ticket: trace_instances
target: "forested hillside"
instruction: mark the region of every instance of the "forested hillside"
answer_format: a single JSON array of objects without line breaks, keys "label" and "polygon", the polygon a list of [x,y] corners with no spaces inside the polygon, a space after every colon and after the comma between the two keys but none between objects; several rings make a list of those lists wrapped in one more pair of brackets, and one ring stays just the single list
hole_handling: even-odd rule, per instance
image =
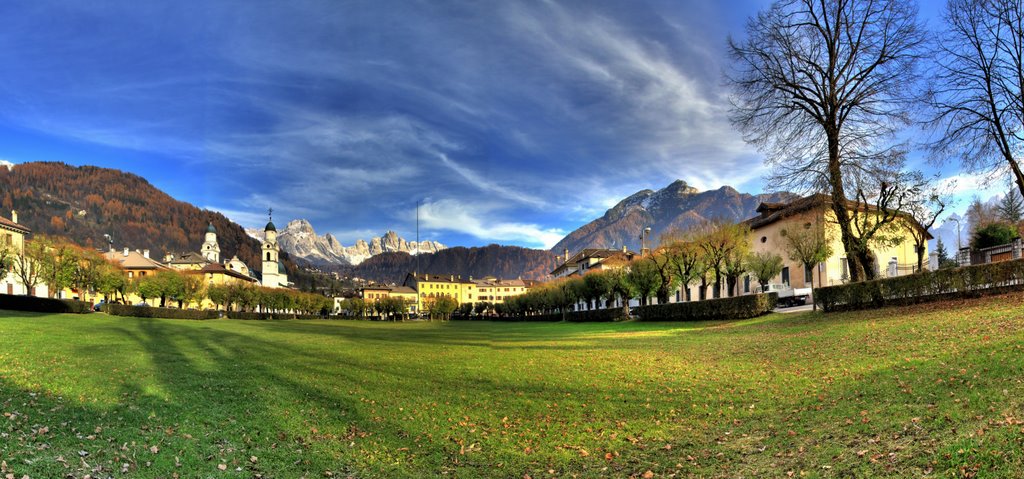
[{"label": "forested hillside", "polygon": [[385,253],[372,257],[352,269],[353,276],[379,281],[400,283],[408,272],[416,271],[430,274],[473,276],[478,278],[490,275],[505,278],[517,278],[541,280],[546,279],[548,273],[556,267],[556,256],[548,251],[536,250],[513,246],[502,246],[494,244],[484,247],[454,247],[434,253],[427,253],[420,255],[418,264],[415,256],[402,252]]},{"label": "forested hillside", "polygon": [[[138,176],[117,170],[90,166],[75,167],[62,163],[40,162],[15,165],[11,170],[0,168],[0,187],[3,216],[9,217],[11,209],[18,211],[19,222],[31,228],[34,233],[63,236],[86,247],[108,248],[107,234],[112,235],[114,248],[149,249],[153,257],[160,258],[167,252],[199,251],[208,222],[212,222],[217,229],[222,259],[228,259],[236,255],[252,268],[261,269],[259,241],[247,235],[244,229],[219,213],[200,209],[188,203],[176,200]],[[291,278],[299,279],[298,269],[286,253],[281,253]]]}]

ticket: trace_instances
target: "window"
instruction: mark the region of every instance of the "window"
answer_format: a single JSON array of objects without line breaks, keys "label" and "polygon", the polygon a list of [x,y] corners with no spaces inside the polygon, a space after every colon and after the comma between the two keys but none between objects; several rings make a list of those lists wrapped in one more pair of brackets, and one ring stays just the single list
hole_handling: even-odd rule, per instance
[{"label": "window", "polygon": [[848,263],[847,258],[841,256],[840,261],[841,273],[841,277],[844,281],[849,279],[849,267]]},{"label": "window", "polygon": [[271,261],[271,253],[269,252],[267,252],[267,256],[266,261]]},{"label": "window", "polygon": [[750,280],[750,276],[745,276],[744,279],[744,292],[746,293],[750,293],[750,285],[751,281]]},{"label": "window", "polygon": [[762,236],[760,240],[761,243],[766,243],[767,239],[767,237],[766,236]]},{"label": "window", "polygon": [[128,274],[128,278],[130,279],[134,277],[134,272],[129,271]]},{"label": "window", "polygon": [[7,233],[9,234],[6,234],[5,244],[8,246],[12,246],[13,244],[13,234]]},{"label": "window", "polygon": [[789,267],[784,267],[782,270],[781,274],[782,278],[782,283],[786,285],[790,285],[790,276]]},{"label": "window", "polygon": [[805,272],[805,276],[804,280],[806,284],[809,284],[813,282],[813,265],[807,264],[809,265],[805,265],[804,272]]}]

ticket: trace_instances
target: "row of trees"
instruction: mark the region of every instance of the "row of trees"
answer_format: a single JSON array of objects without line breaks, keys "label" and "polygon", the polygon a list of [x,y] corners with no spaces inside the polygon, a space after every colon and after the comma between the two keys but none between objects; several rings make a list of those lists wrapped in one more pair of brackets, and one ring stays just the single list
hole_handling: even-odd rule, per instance
[{"label": "row of trees", "polygon": [[[641,305],[646,305],[655,297],[660,305],[669,302],[671,294],[681,286],[685,289],[685,301],[707,299],[709,287],[713,298],[740,294],[740,280],[747,275],[756,280],[763,289],[783,270],[783,257],[773,253],[753,253],[750,242],[750,230],[746,225],[720,222],[710,222],[686,231],[662,236],[661,245],[646,256],[630,262],[607,260],[605,269],[591,271],[580,277],[565,278],[543,284],[523,295],[507,299],[505,303],[493,306],[498,315],[558,314],[573,310],[581,302],[586,309],[610,307],[617,302],[627,310],[630,299],[638,299]],[[822,226],[814,224],[803,229],[785,232],[788,258],[804,265],[814,265],[827,259],[832,253]],[[691,286],[697,286],[697,298],[691,297]]]},{"label": "row of trees", "polygon": [[37,235],[30,241],[26,242],[23,251],[18,253],[9,248],[0,248],[0,266],[11,271],[30,292],[42,285],[47,285],[48,296],[52,297],[59,291],[70,288],[82,292],[95,292],[104,296],[104,300],[126,302],[131,294],[136,294],[144,300],[159,299],[160,307],[176,304],[178,308],[199,305],[207,298],[219,308],[231,309],[236,306],[243,311],[293,311],[305,314],[318,314],[331,309],[333,300],[320,295],[284,289],[266,288],[243,282],[221,285],[207,285],[200,274],[190,274],[172,270],[160,270],[151,275],[128,279],[120,266],[108,260],[98,251],[81,247],[60,238]]},{"label": "row of trees", "polygon": [[[1024,147],[1024,75],[1024,9],[1020,0],[948,0],[943,31],[930,35],[922,27],[915,2],[904,0],[778,0],[749,20],[743,40],[729,39],[734,66],[728,78],[733,90],[732,120],[748,141],[765,153],[771,170],[769,187],[796,192],[820,191],[829,194],[853,281],[872,279],[870,244],[876,231],[901,211],[912,213],[927,230],[945,207],[925,185],[922,174],[906,168],[907,152],[915,146],[901,140],[900,132],[911,125],[930,126],[936,137],[921,145],[940,161],[958,156],[967,169],[1009,179],[1024,193],[1024,177],[1019,160]],[[883,214],[866,229],[859,227],[854,215],[872,205]],[[919,264],[923,262],[923,241],[918,241]]]}]

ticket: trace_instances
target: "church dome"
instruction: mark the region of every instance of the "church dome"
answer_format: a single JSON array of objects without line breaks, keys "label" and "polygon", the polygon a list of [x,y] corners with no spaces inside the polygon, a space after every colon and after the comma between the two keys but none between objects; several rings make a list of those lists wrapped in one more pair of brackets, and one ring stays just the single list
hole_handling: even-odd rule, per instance
[{"label": "church dome", "polygon": [[216,230],[212,223],[213,222],[209,223],[207,229],[206,227],[206,232],[209,233],[216,233]]},{"label": "church dome", "polygon": [[276,232],[277,231],[275,226],[272,222],[268,222],[266,226],[264,231],[272,231]]}]

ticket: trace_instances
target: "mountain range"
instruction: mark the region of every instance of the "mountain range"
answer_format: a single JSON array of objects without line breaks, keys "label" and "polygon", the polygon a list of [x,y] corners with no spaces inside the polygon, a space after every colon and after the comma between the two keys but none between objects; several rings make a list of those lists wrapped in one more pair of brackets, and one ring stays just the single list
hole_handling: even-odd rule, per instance
[{"label": "mountain range", "polygon": [[782,202],[796,199],[795,195],[788,193],[778,193],[753,195],[739,192],[732,187],[724,186],[716,190],[700,191],[681,180],[676,181],[657,191],[648,189],[639,191],[622,200],[603,215],[570,233],[550,250],[556,254],[562,254],[566,249],[571,253],[587,248],[618,248],[625,247],[637,251],[641,250],[641,235],[644,228],[651,228],[651,232],[646,241],[648,247],[656,246],[661,235],[689,227],[710,220],[741,221],[756,215],[756,208],[763,202]]},{"label": "mountain range", "polygon": [[[433,241],[421,241],[418,246],[416,241],[408,241],[400,237],[393,231],[388,231],[382,236],[373,238],[368,242],[362,239],[357,240],[353,246],[343,246],[331,233],[321,236],[317,235],[311,223],[304,219],[297,219],[289,222],[284,229],[278,230],[277,240],[281,248],[292,255],[318,267],[345,266],[355,266],[372,257],[383,253],[400,252],[412,254],[417,253],[432,253],[445,249],[446,245]],[[257,229],[245,229],[248,234],[262,241],[265,231]]]},{"label": "mountain range", "polygon": [[[317,266],[330,265],[367,279],[398,282],[411,270],[431,273],[544,279],[565,249],[573,253],[587,247],[640,249],[640,235],[645,227],[653,229],[648,245],[656,245],[659,235],[710,219],[741,220],[754,216],[759,203],[788,201],[794,196],[786,193],[752,195],[738,192],[729,186],[702,192],[677,180],[661,190],[642,190],[624,199],[597,218],[567,235],[549,251],[497,245],[469,248],[449,248],[432,240],[420,243],[420,255],[409,255],[418,247],[390,230],[380,237],[343,247],[331,233],[320,237],[307,220],[294,220],[278,233],[288,274],[302,286],[302,271],[295,261]],[[201,209],[171,197],[138,176],[116,170],[89,166],[74,167],[61,163],[23,163],[12,166],[0,164],[0,206],[6,212],[18,209],[20,220],[36,233],[65,236],[86,247],[150,249],[154,257],[198,249],[208,222],[217,228],[223,258],[238,257],[258,271],[261,231],[247,231],[219,213]]]}]

